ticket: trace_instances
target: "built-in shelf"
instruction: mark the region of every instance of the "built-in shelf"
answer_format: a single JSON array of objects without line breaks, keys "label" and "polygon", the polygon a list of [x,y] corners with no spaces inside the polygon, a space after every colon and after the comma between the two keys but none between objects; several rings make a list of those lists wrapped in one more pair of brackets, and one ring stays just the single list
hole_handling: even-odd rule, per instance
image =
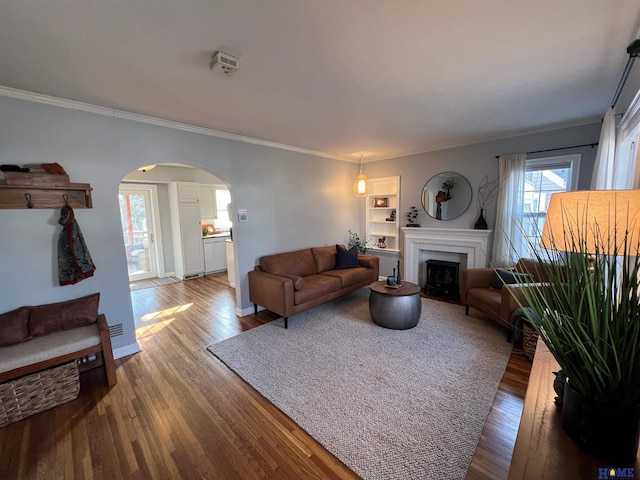
[{"label": "built-in shelf", "polygon": [[0,184],[0,209],[25,209],[29,208],[38,209],[62,208],[65,204],[75,208],[92,208],[91,189],[91,185],[82,183],[69,183],[61,186],[45,186],[41,185],[37,186],[12,185]]},{"label": "built-in shelf", "polygon": [[[400,201],[400,177],[398,176],[370,179],[369,178],[370,192],[366,199],[366,240],[369,245],[372,246],[371,250],[382,252],[399,252],[399,231],[398,212]],[[377,246],[383,237],[386,248],[381,248]],[[392,212],[395,212],[395,221],[387,221],[386,219],[392,217]]]},{"label": "built-in shelf", "polygon": [[375,246],[373,246],[368,249],[370,250],[374,250],[378,252],[384,252],[397,253],[401,250],[393,248],[382,248]]}]

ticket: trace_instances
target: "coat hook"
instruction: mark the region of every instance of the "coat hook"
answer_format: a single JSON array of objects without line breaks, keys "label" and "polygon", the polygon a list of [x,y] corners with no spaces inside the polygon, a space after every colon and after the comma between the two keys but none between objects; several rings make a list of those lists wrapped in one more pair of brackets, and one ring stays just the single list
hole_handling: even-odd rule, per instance
[{"label": "coat hook", "polygon": [[31,209],[33,208],[32,197],[30,193],[26,193],[24,194],[27,202],[26,204],[27,208]]},{"label": "coat hook", "polygon": [[64,201],[64,205],[67,206],[69,206],[69,202],[67,201],[69,201],[68,196],[67,194],[63,194],[62,196]]}]

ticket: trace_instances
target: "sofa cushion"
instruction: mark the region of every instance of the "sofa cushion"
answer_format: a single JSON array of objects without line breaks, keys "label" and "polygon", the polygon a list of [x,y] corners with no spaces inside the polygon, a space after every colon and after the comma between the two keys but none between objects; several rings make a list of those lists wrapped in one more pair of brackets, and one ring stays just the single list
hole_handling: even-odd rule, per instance
[{"label": "sofa cushion", "polygon": [[467,304],[471,305],[496,318],[500,318],[500,311],[502,294],[500,290],[488,288],[472,288],[467,291]]},{"label": "sofa cushion", "polygon": [[300,290],[305,287],[304,286],[304,278],[297,275],[281,274],[280,276],[287,278],[293,281],[295,290]]},{"label": "sofa cushion", "polygon": [[30,335],[35,336],[41,336],[63,330],[66,330],[95,323],[97,318],[100,293],[96,293],[87,296],[72,300],[32,307],[29,307],[29,312],[28,327]]},{"label": "sofa cushion", "polygon": [[359,267],[358,258],[358,250],[356,246],[353,247],[347,250],[339,245],[336,245],[336,269],[346,269],[355,268]]},{"label": "sofa cushion", "polygon": [[315,263],[310,249],[305,249],[294,251],[260,257],[260,267],[262,271],[274,274],[284,274],[295,275],[303,277],[317,273]]},{"label": "sofa cushion", "polygon": [[323,274],[314,274],[305,277],[304,289],[294,292],[294,304],[297,305],[311,301],[330,293],[337,291],[341,289],[341,282],[339,278],[333,277]]},{"label": "sofa cushion", "polygon": [[347,287],[355,284],[369,281],[373,282],[372,275],[372,269],[363,267],[358,268],[340,269],[324,272],[323,275],[331,276],[340,279],[342,288]]},{"label": "sofa cushion", "polygon": [[22,307],[0,315],[0,347],[21,343],[30,339],[31,337],[27,328],[28,314],[29,310],[28,307]]},{"label": "sofa cushion", "polygon": [[327,246],[325,247],[314,247],[311,249],[312,253],[317,269],[317,273],[322,273],[336,268],[336,246]]},{"label": "sofa cushion", "polygon": [[493,280],[490,288],[496,289],[500,290],[505,284],[528,283],[533,281],[533,276],[527,273],[522,273],[505,270],[497,269],[495,272]]}]

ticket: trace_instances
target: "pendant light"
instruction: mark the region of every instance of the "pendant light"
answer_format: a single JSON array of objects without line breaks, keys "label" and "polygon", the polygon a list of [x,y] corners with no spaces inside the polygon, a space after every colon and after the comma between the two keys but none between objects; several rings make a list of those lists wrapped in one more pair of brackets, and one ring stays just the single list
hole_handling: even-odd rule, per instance
[{"label": "pendant light", "polygon": [[360,173],[356,178],[353,185],[353,190],[356,197],[364,197],[368,195],[370,190],[369,182],[366,176],[362,172],[362,163],[363,155],[361,155],[360,162]]}]

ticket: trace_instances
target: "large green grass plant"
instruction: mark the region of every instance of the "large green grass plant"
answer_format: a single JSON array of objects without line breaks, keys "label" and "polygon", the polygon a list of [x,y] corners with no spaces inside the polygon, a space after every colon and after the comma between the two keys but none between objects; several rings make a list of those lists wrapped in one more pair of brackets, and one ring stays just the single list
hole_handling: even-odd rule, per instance
[{"label": "large green grass plant", "polygon": [[638,296],[640,266],[637,239],[632,239],[626,231],[623,238],[611,239],[597,228],[580,231],[571,228],[563,232],[562,247],[557,248],[553,238],[547,240],[547,250],[531,245],[535,257],[540,263],[540,272],[549,282],[522,289],[524,300],[523,305],[531,309],[531,323],[551,352],[577,392],[598,402],[621,408],[640,405],[640,300]]}]

